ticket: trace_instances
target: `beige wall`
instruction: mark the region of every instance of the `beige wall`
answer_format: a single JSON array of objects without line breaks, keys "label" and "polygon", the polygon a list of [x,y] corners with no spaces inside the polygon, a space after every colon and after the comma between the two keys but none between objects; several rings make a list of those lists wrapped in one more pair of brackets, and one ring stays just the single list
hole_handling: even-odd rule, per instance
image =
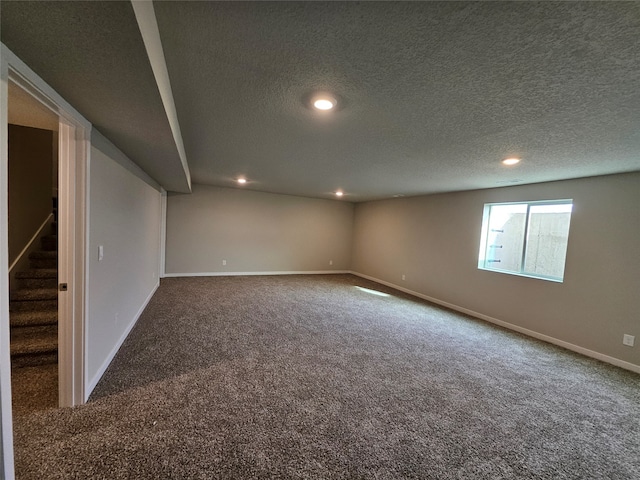
[{"label": "beige wall", "polygon": [[[611,357],[640,367],[640,172],[541,184],[370,202],[356,205],[355,213],[352,270],[427,296]],[[477,265],[483,205],[490,202],[531,201],[550,199],[574,199],[574,208],[571,221],[564,284],[480,270]],[[621,345],[624,333],[636,336],[636,346],[632,348]]]},{"label": "beige wall", "polygon": [[[191,195],[169,194],[167,204],[166,274],[187,274],[251,272],[296,272],[349,270],[350,264],[350,251],[354,204],[346,202],[264,193],[247,190],[194,185]],[[221,265],[223,260],[228,261],[226,266]]]},{"label": "beige wall", "polygon": [[52,212],[52,199],[53,191],[52,186],[53,164],[52,147],[54,140],[52,131],[14,125],[9,125],[9,264],[12,264],[43,223]]},{"label": "beige wall", "polygon": [[[126,157],[97,132],[93,130],[90,164],[90,215],[88,311],[87,316],[87,375],[89,391],[94,387],[159,283],[161,193],[130,170],[137,169],[132,162],[129,169],[122,165]],[[105,247],[103,261],[98,260],[98,245]]]}]

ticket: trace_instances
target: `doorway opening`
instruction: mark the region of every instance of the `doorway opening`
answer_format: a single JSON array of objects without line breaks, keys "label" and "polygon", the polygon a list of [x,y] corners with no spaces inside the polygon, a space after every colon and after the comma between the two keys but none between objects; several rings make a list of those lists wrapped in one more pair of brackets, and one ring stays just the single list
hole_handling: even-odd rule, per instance
[{"label": "doorway opening", "polygon": [[[47,344],[44,349],[50,357],[34,361],[51,365],[47,380],[41,383],[56,386],[52,376],[57,372],[57,394],[48,390],[46,404],[61,407],[85,403],[84,353],[84,329],[87,275],[85,270],[86,262],[87,225],[86,211],[90,124],[36,76],[25,68],[25,72],[12,69],[10,64],[8,72],[8,122],[22,123],[22,129],[30,129],[30,134],[51,132],[51,156],[39,162],[45,171],[40,181],[41,187],[37,190],[30,186],[33,203],[38,203],[38,211],[43,212],[46,200],[50,212],[48,218],[40,223],[36,232],[29,239],[29,244],[22,247],[22,257],[12,270],[10,290],[20,290],[29,285],[36,287],[37,292],[10,293],[18,301],[38,300],[40,304],[22,305],[11,310],[38,312],[35,330],[24,335],[33,340],[30,349],[35,350],[35,344]],[[51,311],[57,312],[57,353],[54,349],[56,328],[49,316]],[[18,275],[20,260],[30,273]],[[36,394],[32,387],[26,386],[27,396]],[[41,371],[36,375],[30,375],[31,379],[40,377],[45,372]],[[50,171],[49,187],[45,184]],[[20,114],[20,101],[24,110]],[[14,104],[18,110],[13,115]],[[32,110],[27,114],[28,105]],[[7,206],[9,213],[13,207]]]},{"label": "doorway opening", "polygon": [[[10,84],[13,92],[25,93],[57,118],[57,135],[51,135],[51,143],[58,141],[58,161],[57,258],[58,366],[58,406],[74,406],[85,402],[85,369],[84,333],[87,283],[86,264],[88,227],[87,208],[88,170],[91,124],[4,45],[0,45],[2,51],[0,57],[0,171],[0,221],[5,227],[0,230],[0,337],[2,361],[0,365],[0,426],[1,432],[0,455],[0,478],[14,478],[13,451],[13,419],[11,378],[9,297],[10,291],[8,226],[9,222],[9,161],[8,157],[9,131],[8,109]],[[53,156],[50,181],[53,189]]]},{"label": "doorway opening", "polygon": [[14,82],[8,83],[8,187],[9,308],[12,400],[12,409],[15,416],[49,408],[55,408],[59,406],[58,361],[58,154],[59,118]]}]

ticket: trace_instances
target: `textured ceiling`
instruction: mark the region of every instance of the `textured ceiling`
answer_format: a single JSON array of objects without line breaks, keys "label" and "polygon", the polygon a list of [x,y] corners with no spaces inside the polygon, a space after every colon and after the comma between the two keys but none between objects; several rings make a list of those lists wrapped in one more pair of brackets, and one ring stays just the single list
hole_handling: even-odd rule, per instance
[{"label": "textured ceiling", "polygon": [[2,42],[26,63],[93,124],[103,134],[168,190],[189,191],[188,182],[183,169],[130,2],[107,1],[75,2],[53,2],[3,1],[0,5]]},{"label": "textured ceiling", "polygon": [[[193,182],[232,187],[236,176],[245,175],[251,182],[244,188],[326,198],[341,187],[350,201],[528,183],[640,170],[640,2],[180,2],[162,1],[154,4],[176,107]],[[128,2],[58,2],[15,6],[2,2],[2,40],[168,191],[180,161]],[[307,108],[308,97],[317,90],[331,91],[339,100],[339,111],[321,115]],[[498,162],[508,156],[521,156],[523,162],[508,169]],[[50,26],[50,8],[57,16]]]}]

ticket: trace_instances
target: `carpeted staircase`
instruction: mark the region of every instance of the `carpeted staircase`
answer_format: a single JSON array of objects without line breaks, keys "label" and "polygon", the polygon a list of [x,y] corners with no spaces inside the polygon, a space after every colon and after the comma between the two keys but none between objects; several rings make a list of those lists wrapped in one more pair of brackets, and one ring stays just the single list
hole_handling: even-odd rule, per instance
[{"label": "carpeted staircase", "polygon": [[11,353],[12,368],[17,368],[57,363],[58,354],[57,273],[58,260],[57,243],[57,222],[53,222],[51,234],[41,238],[41,249],[30,254],[29,259],[30,269],[16,273],[17,288],[12,291],[10,298]]}]

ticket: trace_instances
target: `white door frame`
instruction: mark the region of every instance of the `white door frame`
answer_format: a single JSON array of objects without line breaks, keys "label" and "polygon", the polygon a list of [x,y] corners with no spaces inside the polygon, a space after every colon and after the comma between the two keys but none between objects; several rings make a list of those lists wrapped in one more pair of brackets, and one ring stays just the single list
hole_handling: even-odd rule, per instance
[{"label": "white door frame", "polygon": [[0,44],[0,257],[0,427],[1,435],[0,452],[2,456],[0,464],[0,477],[9,480],[14,479],[11,397],[11,384],[8,298],[9,294],[8,255],[8,127],[7,105],[9,80],[19,86],[59,117],[59,270],[59,283],[66,283],[69,290],[59,293],[59,388],[60,407],[85,403],[85,324],[88,277],[87,271],[88,219],[87,215],[89,159],[91,124],[3,44]]},{"label": "white door frame", "polygon": [[11,394],[10,341],[9,324],[9,306],[8,233],[8,114],[7,106],[8,98],[8,65],[5,60],[4,46],[0,45],[2,49],[0,60],[0,357],[0,423],[1,437],[0,452],[2,456],[0,467],[0,478],[10,480],[14,478],[13,449],[13,436]]},{"label": "white door frame", "polygon": [[86,287],[86,222],[87,163],[88,155],[83,154],[90,142],[84,136],[84,129],[73,124],[61,117],[59,127],[59,169],[58,192],[58,283],[67,285],[68,291],[59,290],[58,299],[58,358],[59,407],[79,405],[85,402],[84,385],[84,330]]}]

